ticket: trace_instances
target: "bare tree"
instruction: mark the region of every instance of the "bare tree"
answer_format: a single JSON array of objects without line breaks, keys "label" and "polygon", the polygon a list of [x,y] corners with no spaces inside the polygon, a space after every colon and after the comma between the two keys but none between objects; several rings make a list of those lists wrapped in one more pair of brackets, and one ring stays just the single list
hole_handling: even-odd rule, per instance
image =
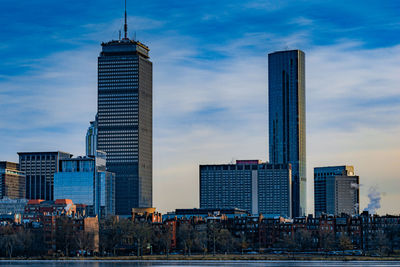
[{"label": "bare tree", "polygon": [[15,230],[12,226],[1,227],[0,242],[2,248],[5,249],[6,253],[9,257],[10,259],[13,255],[13,252],[15,248],[19,245],[21,240],[19,239],[17,234]]},{"label": "bare tree", "polygon": [[101,221],[100,226],[100,242],[103,251],[112,251],[114,256],[116,255],[116,250],[118,246],[121,242],[124,236],[125,231],[119,219],[115,216],[113,217],[111,216],[106,219]]},{"label": "bare tree", "polygon": [[211,241],[213,248],[213,255],[217,254],[216,253],[216,243],[218,235],[219,232],[221,228],[220,223],[217,222],[213,220],[207,223],[207,226],[208,240]]},{"label": "bare tree", "polygon": [[192,248],[194,246],[197,236],[197,232],[191,224],[187,223],[182,223],[184,224],[179,225],[178,232],[178,243],[183,247],[185,255],[187,251],[190,257],[191,254]]},{"label": "bare tree", "polygon": [[235,239],[230,232],[226,229],[221,229],[218,233],[217,238],[217,242],[218,246],[221,251],[225,251],[227,253],[231,252],[232,250],[235,246],[236,241]]},{"label": "bare tree", "polygon": [[338,241],[338,246],[340,250],[341,250],[343,255],[344,255],[345,250],[350,250],[354,248],[354,247],[350,238],[346,235],[341,235]]},{"label": "bare tree", "polygon": [[154,231],[154,235],[155,241],[160,249],[165,251],[167,258],[168,258],[171,247],[172,233],[172,229],[170,225],[166,224],[162,225],[156,225]]},{"label": "bare tree", "polygon": [[302,251],[313,249],[313,241],[312,237],[311,232],[306,230],[307,229],[299,229],[295,232],[294,236],[294,240],[296,248]]},{"label": "bare tree", "polygon": [[69,256],[70,251],[77,247],[75,247],[75,234],[73,222],[71,218],[62,216],[56,219],[56,232],[55,230],[56,238],[56,245],[57,249],[64,251],[66,256]]}]

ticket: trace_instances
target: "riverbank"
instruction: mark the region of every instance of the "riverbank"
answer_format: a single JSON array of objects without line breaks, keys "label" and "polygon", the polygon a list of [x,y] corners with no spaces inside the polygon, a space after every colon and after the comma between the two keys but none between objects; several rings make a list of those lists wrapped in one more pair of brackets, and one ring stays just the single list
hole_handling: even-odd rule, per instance
[{"label": "riverbank", "polygon": [[354,256],[323,255],[312,255],[296,254],[284,255],[262,254],[249,255],[249,254],[242,255],[232,254],[218,254],[216,255],[193,255],[189,256],[179,255],[147,255],[139,257],[135,256],[100,257],[50,257],[52,256],[25,258],[21,257],[15,258],[1,258],[2,261],[19,260],[56,260],[63,261],[67,260],[77,261],[81,260],[90,261],[167,261],[232,261],[305,261],[400,261],[400,255],[396,255],[388,257]]}]

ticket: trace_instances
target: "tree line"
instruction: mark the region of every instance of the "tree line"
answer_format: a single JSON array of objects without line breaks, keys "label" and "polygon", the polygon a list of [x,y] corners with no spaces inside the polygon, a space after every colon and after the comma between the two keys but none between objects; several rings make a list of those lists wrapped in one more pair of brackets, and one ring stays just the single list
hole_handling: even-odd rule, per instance
[{"label": "tree line", "polygon": [[[93,255],[106,256],[132,255],[137,256],[152,254],[163,254],[167,256],[172,252],[187,255],[193,254],[244,253],[251,251],[259,251],[264,249],[258,238],[254,238],[254,234],[243,231],[231,231],[222,223],[215,221],[210,221],[206,223],[193,224],[189,221],[185,221],[157,223],[135,222],[129,219],[110,217],[99,221],[99,232],[95,233],[75,230],[73,222],[66,217],[59,217],[57,221],[55,230],[51,232],[46,231],[42,228],[34,229],[25,225],[16,226],[14,225],[0,226],[0,257],[14,257],[18,256],[29,257],[46,255],[50,252],[59,256]],[[357,249],[361,249],[358,244],[354,244],[348,234],[338,236],[333,232],[321,231],[316,234],[304,229],[299,229],[292,234],[282,234],[275,238],[271,250],[288,252],[311,251],[343,251]],[[400,231],[398,226],[392,226],[370,234],[366,238],[364,246],[367,251],[375,251],[381,255],[389,255],[399,248],[400,242]],[[176,228],[172,226],[176,223]]]}]

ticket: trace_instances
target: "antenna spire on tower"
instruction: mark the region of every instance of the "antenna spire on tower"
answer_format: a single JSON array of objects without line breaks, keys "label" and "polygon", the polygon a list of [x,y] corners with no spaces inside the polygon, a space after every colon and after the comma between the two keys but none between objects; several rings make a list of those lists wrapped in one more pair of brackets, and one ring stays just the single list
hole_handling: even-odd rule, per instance
[{"label": "antenna spire on tower", "polygon": [[124,39],[128,39],[128,35],[127,31],[128,33],[127,17],[126,2],[126,0],[125,1],[125,17],[124,32]]}]

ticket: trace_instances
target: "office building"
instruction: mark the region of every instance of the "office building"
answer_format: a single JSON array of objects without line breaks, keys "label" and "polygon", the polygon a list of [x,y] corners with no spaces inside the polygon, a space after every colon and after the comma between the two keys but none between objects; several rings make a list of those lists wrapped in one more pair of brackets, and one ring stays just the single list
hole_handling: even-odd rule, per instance
[{"label": "office building", "polygon": [[67,159],[73,156],[72,154],[59,151],[53,152],[18,152],[19,158],[19,163],[20,171],[24,172],[26,177],[26,199],[31,199],[54,200],[54,173],[58,172],[59,168],[59,159]]},{"label": "office building", "polygon": [[23,172],[19,171],[19,166],[17,163],[2,161],[0,164],[0,198],[21,199],[25,199],[25,176]]},{"label": "office building", "polygon": [[29,200],[21,198],[15,199],[11,199],[7,197],[2,197],[4,198],[0,199],[0,214],[23,214],[24,212],[25,207]]},{"label": "office building", "polygon": [[129,39],[127,35],[127,26],[125,22],[125,37],[120,40],[114,40],[102,44],[102,50],[98,59],[98,128],[97,149],[107,152],[107,170],[116,173],[116,214],[130,216],[132,208],[144,207],[152,207],[152,63],[149,59],[149,48],[138,41]]},{"label": "office building", "polygon": [[258,160],[239,160],[234,164],[210,165],[200,165],[200,209],[227,209],[236,208],[245,210],[253,214],[276,215],[291,217],[291,169],[290,164],[272,164],[262,163]]},{"label": "office building", "polygon": [[76,204],[84,204],[89,206],[88,215],[98,215],[100,216],[113,215],[115,211],[115,174],[106,171],[106,157],[105,152],[97,151],[95,157],[82,157],[60,160],[60,167],[59,172],[55,173],[54,178],[54,197],[57,199],[69,199]]},{"label": "office building", "polygon": [[95,121],[91,121],[90,124],[90,125],[87,131],[86,138],[86,156],[95,156],[97,149],[97,138],[98,134],[97,121],[97,114],[96,117]]},{"label": "office building", "polygon": [[319,217],[322,213],[336,215],[340,215],[343,213],[350,215],[354,215],[359,214],[359,177],[354,174],[354,166],[331,166],[329,167],[320,167],[314,168],[314,195],[315,215]]},{"label": "office building", "polygon": [[306,136],[305,99],[305,56],[303,51],[296,50],[274,52],[268,55],[268,71],[269,89],[268,93],[269,113],[269,159],[271,164],[291,164],[292,168],[292,213],[294,217],[305,215],[306,209]]}]

